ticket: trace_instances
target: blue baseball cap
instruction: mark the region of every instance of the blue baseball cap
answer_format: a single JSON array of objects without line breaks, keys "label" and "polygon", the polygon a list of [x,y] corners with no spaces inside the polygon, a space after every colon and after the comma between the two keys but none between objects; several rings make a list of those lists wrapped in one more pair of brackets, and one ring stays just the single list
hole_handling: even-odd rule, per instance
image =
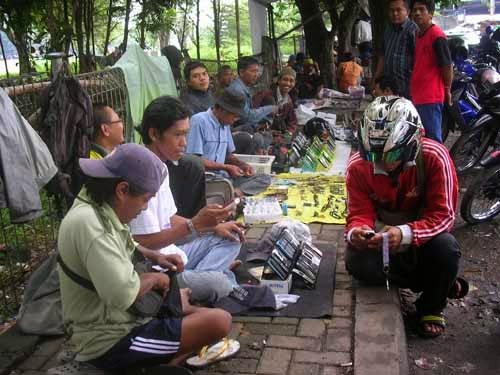
[{"label": "blue baseball cap", "polygon": [[98,160],[87,159],[83,158],[79,159],[79,165],[85,175],[96,178],[121,178],[128,182],[149,193],[156,193],[160,187],[167,175],[168,171],[164,163],[152,152],[145,147],[131,143],[118,146],[109,154],[105,158]]}]

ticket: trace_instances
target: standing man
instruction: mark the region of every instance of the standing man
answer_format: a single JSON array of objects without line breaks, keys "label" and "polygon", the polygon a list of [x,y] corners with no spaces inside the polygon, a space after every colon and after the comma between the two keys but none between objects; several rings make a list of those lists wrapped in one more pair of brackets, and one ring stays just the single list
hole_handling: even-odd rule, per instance
[{"label": "standing man", "polygon": [[214,100],[212,94],[209,89],[210,78],[206,66],[202,63],[198,61],[191,61],[184,66],[184,75],[186,80],[187,88],[181,95],[180,100],[190,109],[192,114],[205,111],[214,104]]},{"label": "standing man", "polygon": [[435,8],[434,0],[415,0],[412,6],[412,16],[419,29],[416,39],[415,62],[411,80],[411,97],[421,118],[427,137],[442,144],[442,134],[441,130],[443,103],[452,104],[450,91],[453,78],[453,70],[451,56],[446,35],[439,27],[431,22]]},{"label": "standing man", "polygon": [[402,96],[410,100],[410,81],[412,74],[414,63],[415,43],[416,33],[418,29],[414,22],[408,18],[409,12],[408,4],[406,0],[389,0],[389,17],[390,23],[384,33],[383,48],[377,52],[378,60],[376,71],[372,81],[375,82],[382,74],[394,77],[396,80]]},{"label": "standing man", "polygon": [[93,141],[91,145],[90,156],[91,159],[96,160],[104,158],[107,154],[114,150],[116,146],[124,143],[124,129],[123,122],[115,111],[110,107],[104,104],[93,104],[93,114],[94,126]]}]

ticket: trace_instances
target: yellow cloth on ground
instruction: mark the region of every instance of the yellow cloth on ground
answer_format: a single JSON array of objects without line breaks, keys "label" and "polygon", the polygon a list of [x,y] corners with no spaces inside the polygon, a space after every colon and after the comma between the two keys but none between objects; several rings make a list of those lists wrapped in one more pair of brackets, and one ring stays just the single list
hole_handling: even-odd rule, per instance
[{"label": "yellow cloth on ground", "polygon": [[281,201],[285,201],[288,205],[288,215],[285,217],[299,220],[304,223],[346,224],[347,207],[346,203],[347,195],[344,177],[318,174],[302,174],[281,174],[277,175],[270,187],[264,192],[258,195],[257,197],[276,195]]}]

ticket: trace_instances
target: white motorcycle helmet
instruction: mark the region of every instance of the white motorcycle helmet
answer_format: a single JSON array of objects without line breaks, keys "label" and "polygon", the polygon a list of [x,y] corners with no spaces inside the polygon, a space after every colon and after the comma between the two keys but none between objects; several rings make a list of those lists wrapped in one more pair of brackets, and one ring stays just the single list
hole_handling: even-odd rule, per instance
[{"label": "white motorcycle helmet", "polygon": [[398,168],[397,173],[403,169],[406,165],[414,163],[421,146],[421,139],[423,132],[423,126],[417,111],[413,104],[408,100],[400,97],[392,96],[382,96],[377,98],[369,104],[364,113],[358,132],[360,154],[366,160],[375,163],[393,163],[398,161],[402,162],[400,168]]}]

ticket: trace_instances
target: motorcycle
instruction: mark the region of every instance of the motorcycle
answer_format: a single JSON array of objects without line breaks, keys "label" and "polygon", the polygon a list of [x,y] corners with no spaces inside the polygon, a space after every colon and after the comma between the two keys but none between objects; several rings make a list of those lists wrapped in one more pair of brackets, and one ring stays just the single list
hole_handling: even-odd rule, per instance
[{"label": "motorcycle", "polygon": [[480,162],[480,165],[486,169],[477,176],[464,194],[460,208],[460,214],[465,221],[471,224],[475,224],[490,220],[500,213],[500,151],[496,150]]},{"label": "motorcycle", "polygon": [[455,165],[457,174],[461,175],[468,171],[477,164],[488,150],[490,146],[494,146],[496,141],[498,130],[500,126],[500,80],[480,95],[477,103],[482,107],[477,116],[470,125],[469,129],[461,134],[450,150],[450,154]]}]

